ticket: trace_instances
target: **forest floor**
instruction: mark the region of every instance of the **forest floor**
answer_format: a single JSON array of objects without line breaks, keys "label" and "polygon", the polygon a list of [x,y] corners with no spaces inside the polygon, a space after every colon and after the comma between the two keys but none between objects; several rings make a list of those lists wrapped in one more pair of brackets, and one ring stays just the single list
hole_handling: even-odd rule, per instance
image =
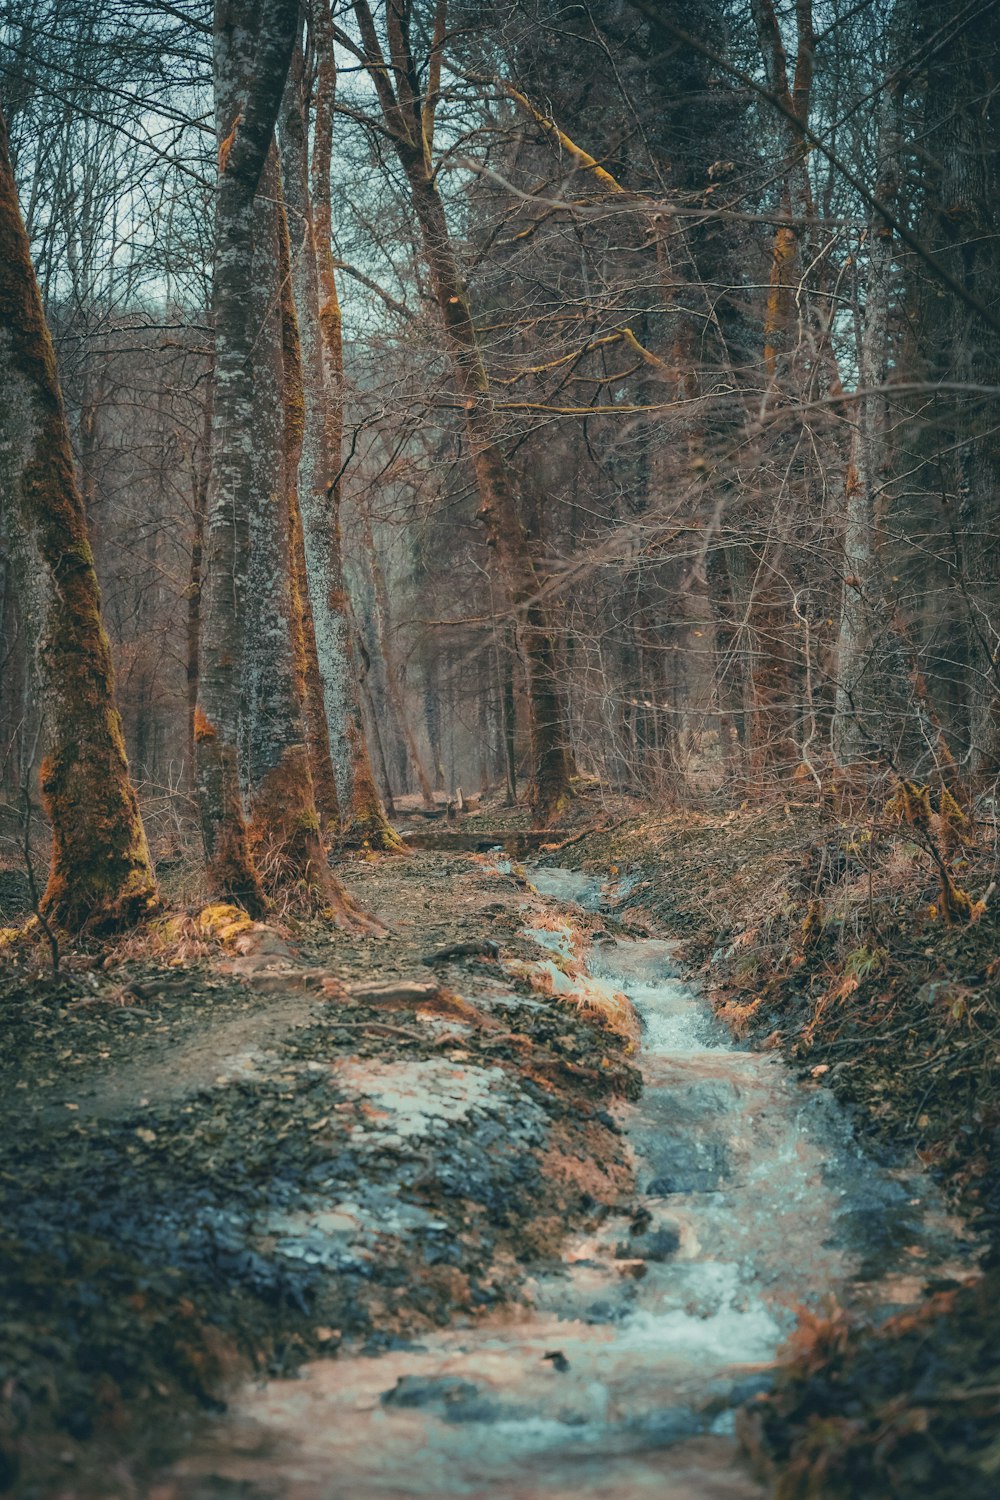
[{"label": "forest floor", "polygon": [[[526,884],[482,855],[437,850],[351,862],[348,885],[388,931],[350,938],[311,923],[231,932],[224,919],[181,923],[157,940],[68,955],[60,976],[8,967],[0,983],[0,1482],[28,1500],[134,1500],[246,1374],[291,1372],[304,1360],[348,1346],[387,1350],[412,1333],[519,1300],[528,1269],[556,1256],[564,1234],[631,1205],[632,1184],[612,1105],[639,1087],[626,1040],[595,1015],[553,1001],[497,961],[532,964],[542,951],[524,934]],[[780,1498],[993,1495],[1000,1480],[1000,1272],[1000,924],[989,902],[973,924],[947,925],[929,913],[937,882],[924,850],[901,829],[850,821],[806,805],[740,812],[664,815],[579,800],[574,826],[606,825],[540,857],[619,878],[619,919],[579,917],[594,927],[680,938],[726,1021],[754,1045],[778,1049],[801,1074],[833,1088],[872,1153],[926,1164],[988,1245],[984,1278],[973,1287],[932,1283],[921,1312],[874,1330],[837,1313],[807,1323],[770,1396],[746,1409],[743,1438]],[[995,877],[987,838],[969,836],[951,862],[974,897]],[[486,810],[466,817],[455,841],[469,846],[524,829],[523,817]],[[0,877],[0,916],[16,914],[18,877]],[[400,1150],[400,1130],[427,1141],[421,1151]],[[459,944],[467,951],[429,965],[423,960]]]},{"label": "forest floor", "polygon": [[[346,1343],[369,1350],[389,1349],[408,1335],[518,1299],[526,1267],[553,1258],[566,1232],[630,1201],[630,1173],[608,1103],[639,1088],[625,1038],[577,1009],[538,996],[528,978],[506,973],[493,955],[530,964],[543,951],[523,935],[525,881],[470,856],[418,853],[356,861],[348,871],[352,891],[386,925],[384,935],[347,936],[315,923],[261,930],[215,915],[165,931],[159,954],[136,938],[116,950],[67,954],[60,976],[7,970],[0,985],[0,1485],[22,1495],[110,1499],[146,1495],[150,1476],[182,1448],[202,1412],[220,1409],[233,1382],[253,1373],[283,1374]],[[464,943],[472,950],[428,966],[426,957]]]}]

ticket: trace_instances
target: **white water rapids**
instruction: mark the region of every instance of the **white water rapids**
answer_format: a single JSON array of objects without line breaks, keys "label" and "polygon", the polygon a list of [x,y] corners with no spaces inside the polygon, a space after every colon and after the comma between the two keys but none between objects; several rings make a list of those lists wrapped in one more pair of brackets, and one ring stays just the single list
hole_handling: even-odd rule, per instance
[{"label": "white water rapids", "polygon": [[[356,1355],[310,1365],[302,1378],[247,1390],[204,1448],[180,1466],[184,1497],[281,1496],[283,1500],[387,1500],[458,1496],[476,1500],[573,1500],[588,1496],[670,1500],[740,1500],[763,1493],[743,1470],[732,1435],[734,1407],[768,1385],[770,1365],[803,1307],[821,1312],[832,1303],[889,1310],[914,1297],[922,1281],[968,1255],[926,1179],[881,1167],[856,1146],[847,1118],[826,1089],[798,1083],[775,1054],[740,1051],[679,971],[668,942],[623,939],[589,948],[588,971],[628,995],[642,1019],[643,1097],[618,1113],[635,1161],[640,1213],[610,1221],[593,1238],[570,1243],[562,1266],[532,1284],[533,1311],[422,1337],[416,1347],[375,1357]],[[568,871],[536,868],[530,877],[542,896],[599,910],[599,882]],[[529,929],[531,936],[560,955],[572,940],[570,927]]]}]

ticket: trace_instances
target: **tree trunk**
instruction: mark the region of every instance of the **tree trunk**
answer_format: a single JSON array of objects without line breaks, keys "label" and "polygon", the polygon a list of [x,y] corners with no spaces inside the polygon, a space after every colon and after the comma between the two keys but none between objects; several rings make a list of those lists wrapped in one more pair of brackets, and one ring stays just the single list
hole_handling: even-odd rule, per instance
[{"label": "tree trunk", "polygon": [[19,574],[26,584],[20,610],[33,640],[46,724],[46,752],[41,771],[41,794],[53,829],[52,859],[42,906],[49,918],[68,929],[108,927],[135,920],[155,906],[156,887],[144,830],[129,776],[120,718],[115,701],[110,647],[101,621],[100,597],[57,376],[55,358],[20,213],[8,149],[6,124],[0,115],[0,454],[0,490],[7,524],[22,553]]},{"label": "tree trunk", "polygon": [[[994,434],[996,400],[975,393],[995,389],[1000,379],[1000,338],[974,310],[952,294],[925,297],[924,310],[930,381],[964,384],[968,392],[942,392],[937,404],[937,488],[954,549],[954,580],[964,605],[964,648],[970,765],[982,782],[993,783],[1000,771],[1000,454]],[[932,35],[944,20],[951,33],[931,54],[928,65],[924,133],[932,166],[927,178],[924,238],[932,244],[939,262],[966,288],[994,312],[1000,303],[1000,142],[995,95],[999,48],[995,7],[987,6],[968,18],[956,8],[921,0],[918,10],[922,31]]]},{"label": "tree trunk", "polygon": [[292,279],[305,375],[305,425],[299,481],[305,559],[340,820],[341,841],[346,847],[398,851],[404,846],[389,823],[377,789],[362,716],[353,619],[343,573],[340,477],[343,419],[343,362],[341,322],[331,244],[332,222],[331,186],[332,128],[336,73],[328,0],[316,0],[311,9],[317,66],[314,147],[311,168],[308,159],[308,117],[301,58],[296,57],[281,119],[281,154],[284,186],[294,229]]},{"label": "tree trunk", "polygon": [[204,454],[192,477],[192,524],[187,594],[186,631],[186,678],[188,721],[188,774],[192,791],[196,791],[195,769],[196,716],[200,667],[201,620],[206,509],[210,469],[212,404],[210,379],[209,393],[204,412],[205,431]]},{"label": "tree trunk", "polygon": [[355,9],[370,74],[378,96],[385,123],[407,182],[446,340],[457,397],[462,406],[479,499],[479,514],[520,626],[520,641],[526,669],[532,758],[531,809],[537,823],[551,822],[570,794],[574,767],[567,737],[568,716],[557,673],[555,634],[547,606],[542,601],[544,580],[538,572],[503,451],[487,373],[432,164],[434,114],[446,28],[444,5],[438,5],[426,93],[421,98],[416,91],[417,70],[409,49],[410,6],[402,3],[389,7],[386,17],[391,67],[383,58],[368,0],[355,0]]},{"label": "tree trunk", "polygon": [[216,0],[214,56],[219,173],[216,206],[216,258],[213,282],[215,338],[215,378],[203,596],[203,633],[195,729],[196,773],[209,886],[214,896],[239,901],[254,915],[262,914],[266,899],[249,850],[239,765],[243,673],[246,667],[247,574],[253,482],[253,387],[254,331],[252,320],[254,201],[270,147],[298,22],[298,0]]},{"label": "tree trunk", "polygon": [[382,799],[389,816],[396,816],[396,811],[392,783],[389,773],[384,743],[380,727],[380,719],[370,687],[367,668],[365,674],[359,681],[367,714],[371,740],[374,748],[382,785]]},{"label": "tree trunk", "polygon": [[21,764],[25,744],[30,742],[35,728],[28,720],[26,642],[20,612],[15,579],[16,569],[14,551],[8,538],[0,538],[0,796],[13,803],[21,783]]},{"label": "tree trunk", "polygon": [[304,530],[299,497],[296,487],[289,485],[290,564],[295,618],[300,637],[298,645],[303,686],[303,705],[306,721],[311,772],[316,804],[324,835],[338,838],[340,827],[340,807],[332,756],[323,681],[320,666],[304,541]]},{"label": "tree trunk", "polygon": [[[310,683],[310,667],[316,659],[300,562],[301,534],[296,488],[303,427],[302,365],[290,285],[290,260],[286,217],[282,201],[276,149],[272,149],[263,173],[254,213],[255,221],[251,314],[255,335],[253,401],[253,477],[250,525],[250,593],[253,603],[248,632],[249,648],[245,681],[245,760],[249,785],[249,849],[267,897],[345,915],[351,905],[331,874],[314,788],[313,765],[332,780],[327,744],[324,758],[325,721],[317,682]],[[309,706],[319,713],[310,719]]]},{"label": "tree trunk", "polygon": [[445,789],[445,775],[442,760],[441,733],[441,711],[439,691],[439,654],[424,660],[422,668],[424,717],[433,766],[434,790],[442,793]]},{"label": "tree trunk", "polygon": [[[879,552],[883,518],[880,500],[890,469],[888,414],[884,386],[889,364],[889,314],[895,253],[892,232],[880,216],[872,214],[867,232],[868,260],[858,374],[857,422],[845,486],[844,577],[837,654],[837,674],[832,735],[835,758],[845,767],[884,750],[896,760],[907,706],[900,693],[908,678],[899,674],[898,641]],[[879,201],[894,211],[899,191],[901,163],[900,106],[905,77],[899,70],[912,48],[912,0],[898,0],[891,21],[889,63],[895,70],[895,82],[883,94],[879,115],[876,192]]]},{"label": "tree trunk", "polygon": [[430,781],[410,719],[396,660],[392,638],[388,590],[381,562],[375,543],[370,513],[366,510],[364,514],[364,537],[373,587],[374,621],[378,643],[384,667],[387,694],[421,793],[421,799],[425,807],[434,807],[435,801]]}]

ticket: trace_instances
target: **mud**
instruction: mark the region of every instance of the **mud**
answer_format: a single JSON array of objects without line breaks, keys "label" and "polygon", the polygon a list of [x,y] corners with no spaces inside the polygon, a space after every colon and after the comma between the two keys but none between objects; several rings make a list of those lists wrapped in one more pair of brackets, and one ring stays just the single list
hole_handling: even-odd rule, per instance
[{"label": "mud", "polygon": [[[468,1500],[683,1494],[694,1500],[763,1494],[745,1470],[734,1434],[737,1410],[772,1386],[775,1354],[803,1317],[819,1316],[834,1298],[887,1317],[920,1293],[914,1257],[941,1274],[969,1275],[976,1252],[948,1219],[927,1179],[888,1173],[856,1147],[849,1123],[826,1090],[799,1086],[776,1057],[738,1050],[679,969],[671,943],[615,937],[599,881],[573,871],[529,871],[535,887],[562,904],[541,909],[528,893],[523,901],[527,936],[551,957],[507,961],[510,969],[547,985],[587,1006],[624,993],[635,1015],[644,1088],[640,1099],[614,1106],[635,1170],[636,1197],[563,1244],[560,1259],[533,1265],[521,1308],[462,1317],[448,1331],[424,1334],[397,1352],[344,1347],[337,1362],[312,1363],[293,1381],[275,1380],[237,1393],[230,1412],[163,1481],[169,1500],[216,1500],[232,1494],[288,1500],[466,1496]],[[395,1073],[378,1083],[372,1102],[389,1112],[392,1135],[427,1132],[434,1116],[444,1130],[467,1108],[471,1079],[456,1093],[423,1072],[400,1089]]]},{"label": "mud", "polygon": [[[220,1410],[234,1382],[256,1372],[286,1373],[347,1341],[378,1351],[465,1314],[519,1302],[528,1263],[553,1255],[566,1231],[628,1198],[631,1178],[609,1102],[638,1087],[622,1041],[483,959],[438,967],[442,1004],[398,1007],[307,989],[301,977],[319,970],[347,982],[397,976],[428,980],[421,956],[482,929],[483,920],[513,954],[538,955],[537,945],[515,935],[521,885],[469,862],[416,855],[354,866],[353,889],[391,928],[387,937],[346,939],[317,925],[288,935],[298,972],[232,974],[233,964],[211,960],[179,968],[136,959],[100,969],[85,955],[58,980],[26,974],[4,982],[2,1166],[2,1445],[5,1483],[22,1496],[137,1496],[206,1410]],[[552,1172],[552,1160],[587,1162],[585,1187],[572,1171]],[[459,983],[473,1001],[448,1004],[449,986]]]}]

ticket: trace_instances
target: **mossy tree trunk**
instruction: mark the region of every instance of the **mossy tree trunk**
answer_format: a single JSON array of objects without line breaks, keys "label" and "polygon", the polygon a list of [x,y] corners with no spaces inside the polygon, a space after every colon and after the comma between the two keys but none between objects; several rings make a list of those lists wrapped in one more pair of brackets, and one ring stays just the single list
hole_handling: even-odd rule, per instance
[{"label": "mossy tree trunk", "polygon": [[332,224],[331,182],[333,112],[336,72],[328,0],[317,0],[309,7],[315,63],[315,107],[312,160],[309,151],[309,111],[303,59],[297,50],[286,90],[280,125],[280,145],[283,185],[292,225],[292,286],[298,323],[305,383],[303,444],[299,475],[304,563],[311,597],[316,644],[343,846],[395,851],[404,846],[389,823],[377,789],[363,723],[352,615],[343,574],[340,480],[343,424],[343,369],[342,332],[331,242]]},{"label": "mossy tree trunk", "polygon": [[299,0],[216,0],[214,73],[219,164],[213,304],[215,331],[215,376],[202,612],[203,629],[195,726],[196,776],[209,884],[214,896],[239,901],[254,915],[264,911],[264,893],[249,850],[239,762],[243,674],[246,666],[245,647],[251,502],[253,489],[253,400],[254,332],[252,321],[254,203],[270,148],[298,24]]},{"label": "mossy tree trunk", "polygon": [[559,675],[556,634],[545,594],[545,581],[527,532],[504,452],[488,376],[433,167],[432,152],[435,106],[440,84],[441,55],[446,29],[444,3],[436,7],[435,36],[426,85],[421,92],[409,40],[410,5],[399,0],[386,11],[390,62],[383,56],[368,0],[354,0],[366,65],[377,93],[385,125],[405,174],[451,362],[457,397],[462,407],[480,503],[478,511],[517,619],[526,674],[532,775],[529,797],[534,818],[541,825],[553,820],[569,796],[575,770],[568,742],[568,714]]},{"label": "mossy tree trunk", "polygon": [[195,768],[196,720],[201,639],[201,613],[205,523],[211,449],[211,381],[209,381],[209,392],[204,411],[204,447],[195,460],[191,486],[192,505],[191,510],[192,521],[186,601],[186,675],[188,729],[189,778],[192,792],[196,791]]},{"label": "mossy tree trunk", "polygon": [[42,905],[47,917],[67,929],[112,927],[135,920],[156,904],[155,880],[135,793],[130,781],[119,713],[116,707],[110,647],[101,619],[99,591],[58,381],[54,351],[34,273],[11,166],[5,123],[0,115],[0,492],[5,524],[23,556],[17,572],[24,585],[21,609],[33,640],[46,734],[46,751],[41,770],[41,793],[53,834],[51,867]]},{"label": "mossy tree trunk", "polygon": [[317,908],[337,906],[339,896],[330,871],[315,793],[313,764],[323,765],[323,722],[314,726],[320,744],[310,735],[307,680],[314,649],[310,649],[308,599],[299,571],[298,545],[300,529],[296,488],[303,422],[302,374],[296,322],[291,299],[287,222],[281,195],[276,148],[271,147],[254,206],[254,256],[250,319],[255,330],[252,405],[252,479],[249,528],[249,593],[241,761],[247,771],[248,848],[266,897]]},{"label": "mossy tree trunk", "polygon": [[316,637],[315,618],[308,574],[300,498],[294,485],[289,492],[289,534],[291,581],[294,592],[295,616],[298,622],[300,659],[303,682],[303,700],[310,754],[310,764],[317,809],[325,836],[337,838],[340,827],[340,805],[333,764],[323,684]]}]

